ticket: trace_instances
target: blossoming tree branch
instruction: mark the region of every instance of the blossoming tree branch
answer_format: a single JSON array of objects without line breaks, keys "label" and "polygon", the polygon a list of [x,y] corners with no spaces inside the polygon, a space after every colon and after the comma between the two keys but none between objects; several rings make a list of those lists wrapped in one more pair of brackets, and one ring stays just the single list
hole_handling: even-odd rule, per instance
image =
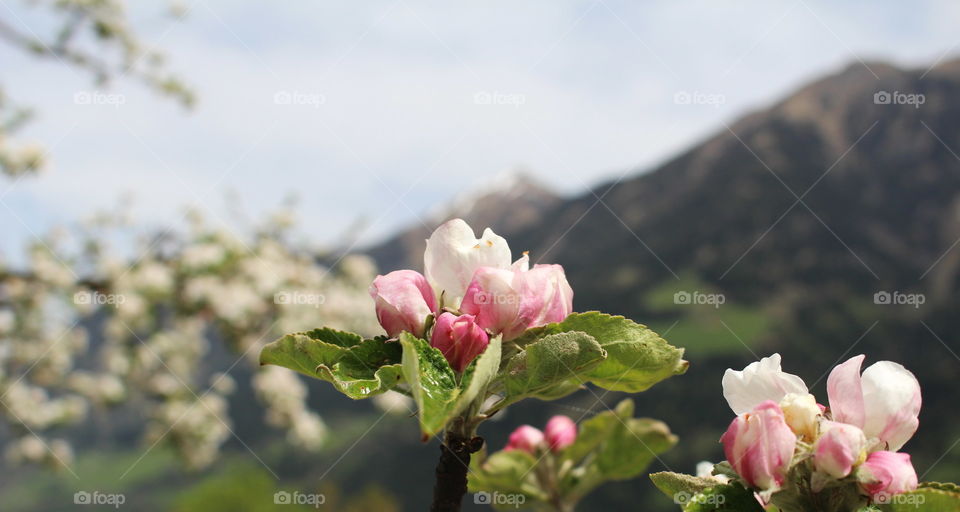
[{"label": "blossoming tree branch", "polygon": [[[573,292],[560,265],[531,265],[527,253],[514,261],[507,241],[487,228],[479,239],[465,222],[456,218],[440,226],[427,240],[424,258],[425,275],[412,270],[399,270],[377,277],[369,288],[384,335],[370,339],[326,327],[285,336],[262,349],[261,363],[283,366],[329,382],[350,398],[363,399],[391,390],[410,395],[416,403],[423,441],[443,435],[431,511],[457,511],[467,488],[467,477],[472,455],[483,448],[483,439],[477,435],[478,426],[503,408],[528,398],[554,400],[570,394],[590,383],[610,391],[641,392],[667,377],[684,373],[689,363],[682,359],[683,350],[670,345],[653,331],[626,318],[595,312],[573,313]],[[513,453],[525,453],[529,470],[538,463],[533,454],[555,453],[569,466],[576,465],[580,470],[569,475],[563,489],[578,496],[619,471],[604,474],[596,465],[582,464],[592,452],[606,450],[611,465],[620,453],[640,453],[629,439],[651,438],[651,445],[666,449],[674,442],[665,426],[656,422],[627,422],[632,414],[632,403],[595,422],[579,447],[564,433],[558,442],[542,445],[535,439],[515,440]],[[475,488],[498,488],[496,464],[475,464]],[[533,482],[521,492],[550,501],[562,489]],[[650,446],[635,461],[650,460]],[[614,418],[619,426],[631,425],[627,432],[612,428]],[[622,443],[608,442],[615,430]],[[514,476],[526,477],[531,471],[521,471]]]},{"label": "blossoming tree branch", "polygon": [[721,439],[727,461],[714,465],[707,463],[696,477],[671,473],[651,474],[654,483],[685,510],[703,512],[721,510],[799,512],[897,511],[916,510],[944,512],[960,510],[960,488],[954,484],[930,483],[920,484],[909,454],[900,451],[918,429],[922,394],[915,375],[898,363],[882,360],[860,372],[865,356],[860,354],[833,368],[827,380],[828,407],[819,403],[800,377],[782,371],[779,353],[750,364],[742,372],[728,369],[722,380],[723,394],[736,416]]}]

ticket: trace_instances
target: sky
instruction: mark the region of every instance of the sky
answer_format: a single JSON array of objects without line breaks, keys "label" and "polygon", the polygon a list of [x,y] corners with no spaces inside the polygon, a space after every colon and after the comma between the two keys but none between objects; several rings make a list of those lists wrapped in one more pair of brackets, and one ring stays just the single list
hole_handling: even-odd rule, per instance
[{"label": "sky", "polygon": [[[359,241],[368,244],[421,219],[439,206],[521,167],[565,195],[581,194],[597,184],[649,170],[744,114],[772,103],[807,81],[850,65],[883,60],[920,69],[960,54],[960,4],[949,1],[884,2],[770,1],[719,2],[541,1],[423,2],[407,0],[356,2],[232,2],[228,0],[182,0],[183,20],[173,20],[159,2],[134,2],[133,25],[148,44],[167,53],[170,65],[198,94],[199,104],[189,112],[129,79],[116,80],[108,89],[97,90],[87,76],[57,61],[38,61],[0,44],[0,81],[11,99],[34,107],[37,118],[17,135],[47,145],[52,163],[42,175],[14,180],[0,177],[0,249],[6,254],[54,226],[68,226],[131,195],[134,217],[143,231],[181,224],[185,206],[199,207],[231,229],[242,229],[236,209],[253,219],[266,214],[292,193],[299,197],[298,215],[305,238],[333,247],[360,220]],[[49,26],[20,0],[0,0],[0,19],[27,32],[43,33]],[[77,101],[83,95],[114,100]]]}]

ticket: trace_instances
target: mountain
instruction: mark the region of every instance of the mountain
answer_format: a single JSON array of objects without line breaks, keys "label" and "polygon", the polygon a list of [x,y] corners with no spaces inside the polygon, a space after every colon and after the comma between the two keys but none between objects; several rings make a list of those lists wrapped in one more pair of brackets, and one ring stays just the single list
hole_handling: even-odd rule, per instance
[{"label": "mountain", "polygon": [[[717,440],[732,416],[720,394],[720,379],[726,367],[741,368],[757,358],[779,350],[786,370],[803,376],[823,401],[825,373],[837,363],[861,352],[871,361],[897,360],[916,373],[925,392],[920,431],[907,447],[924,479],[960,479],[960,455],[943,454],[960,435],[955,423],[943,411],[955,411],[955,383],[960,367],[955,341],[960,332],[956,295],[960,264],[960,112],[960,59],[929,68],[905,69],[878,62],[858,62],[804,86],[781,101],[725,125],[712,136],[655,169],[601,185],[583,195],[537,203],[491,196],[487,209],[500,214],[483,221],[467,218],[477,229],[488,225],[509,240],[515,251],[530,250],[532,259],[563,264],[575,291],[575,308],[624,314],[655,328],[676,345],[687,347],[691,371],[638,396],[638,411],[666,420],[685,443],[662,459],[670,469],[689,472],[698,460],[723,457]],[[417,267],[427,229],[418,228],[371,250],[383,268]],[[688,305],[675,298],[676,293],[722,294],[723,305]],[[623,506],[613,496],[625,490],[620,487],[591,503]],[[521,210],[531,220],[510,225],[506,214]],[[597,397],[580,393],[578,407],[594,408]],[[487,199],[480,197],[471,206],[478,209]]]},{"label": "mountain", "polygon": [[[774,106],[741,119],[658,169],[625,181],[603,184],[588,194],[567,201],[550,213],[551,223],[515,234],[529,242],[534,255],[564,263],[587,296],[604,296],[605,305],[628,303],[636,290],[689,270],[724,289],[758,299],[793,285],[820,286],[837,283],[860,291],[886,286],[921,289],[941,299],[955,282],[960,252],[946,256],[923,280],[921,276],[960,235],[957,213],[960,206],[960,136],[960,103],[953,100],[960,89],[960,62],[955,61],[930,70],[901,70],[885,64],[856,65],[810,84]],[[918,106],[874,103],[874,95],[882,91],[924,95],[925,102]]]},{"label": "mountain", "polygon": [[[960,267],[960,251],[948,253],[923,279],[919,278],[960,236],[960,136],[960,102],[951,101],[960,87],[960,59],[931,68],[906,70],[881,63],[856,64],[811,83],[774,106],[745,116],[657,169],[620,181],[602,184],[582,196],[562,199],[521,175],[512,185],[476,194],[459,209],[451,209],[401,233],[369,251],[384,268],[417,267],[426,235],[440,221],[460,215],[474,226],[490,226],[538,259],[562,262],[585,296],[603,295],[611,305],[630,301],[634,291],[688,270],[725,288],[758,297],[794,284],[814,285],[841,281],[852,288],[884,285],[920,288],[941,299],[948,293]],[[876,104],[874,95],[882,92],[923,95],[923,105]]]}]

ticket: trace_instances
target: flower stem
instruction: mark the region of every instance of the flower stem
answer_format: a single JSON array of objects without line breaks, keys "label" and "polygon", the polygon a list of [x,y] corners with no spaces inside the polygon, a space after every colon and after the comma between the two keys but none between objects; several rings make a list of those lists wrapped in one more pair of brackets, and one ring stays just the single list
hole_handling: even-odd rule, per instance
[{"label": "flower stem", "polygon": [[446,432],[444,441],[441,445],[441,455],[436,470],[434,491],[431,512],[460,512],[462,500],[467,491],[467,475],[472,454],[480,450],[483,444],[483,438],[452,429]]}]

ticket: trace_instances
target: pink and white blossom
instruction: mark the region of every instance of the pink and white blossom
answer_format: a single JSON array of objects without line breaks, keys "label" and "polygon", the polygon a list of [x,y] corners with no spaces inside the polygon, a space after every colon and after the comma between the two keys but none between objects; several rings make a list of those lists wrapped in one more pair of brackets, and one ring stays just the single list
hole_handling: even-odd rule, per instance
[{"label": "pink and white blossom", "polygon": [[801,395],[808,395],[808,390],[804,382],[800,377],[781,371],[781,356],[777,353],[750,364],[741,371],[727,369],[722,379],[723,393],[729,405],[735,414],[740,415],[750,411],[759,404],[769,400],[779,404],[790,392]]},{"label": "pink and white blossom", "polygon": [[399,270],[375,278],[369,289],[369,294],[374,298],[378,321],[390,337],[396,337],[404,330],[416,336],[423,337],[427,316],[436,311],[436,302],[433,291],[424,276],[412,270]]},{"label": "pink and white blossom", "polygon": [[435,291],[437,297],[441,298],[444,307],[457,308],[476,270],[481,267],[504,269],[511,268],[511,252],[506,240],[487,228],[480,238],[476,238],[473,229],[462,219],[453,219],[438,227],[426,242],[426,249],[424,254],[425,276]]},{"label": "pink and white blossom", "polygon": [[720,439],[727,460],[740,477],[751,486],[766,492],[776,491],[783,483],[797,444],[797,437],[784,420],[783,413],[775,402],[767,400],[748,412],[736,417]]},{"label": "pink and white blossom", "polygon": [[768,400],[761,403],[751,410],[735,418],[721,439],[727,460],[740,477],[751,486],[767,493],[776,492],[784,482],[797,442],[797,437],[786,423],[783,412],[775,402]]},{"label": "pink and white blossom", "polygon": [[484,267],[478,269],[468,287],[461,305],[462,312],[475,315],[479,324],[490,332],[503,335],[505,341],[515,338],[528,329],[564,320],[573,310],[573,292],[560,265],[536,265],[527,271],[525,255],[512,269]]},{"label": "pink and white blossom", "polygon": [[857,478],[862,488],[877,502],[889,502],[889,496],[915,490],[918,485],[918,479],[909,454],[885,451],[878,451],[870,454],[857,471]]},{"label": "pink and white blossom", "polygon": [[489,338],[487,334],[475,321],[474,316],[465,314],[458,316],[448,312],[444,312],[438,316],[431,335],[431,345],[441,351],[454,370],[461,372],[479,355],[485,350],[489,343]]},{"label": "pink and white blossom", "polygon": [[868,439],[878,439],[891,451],[899,450],[914,434],[919,424],[918,418],[921,405],[921,393],[919,384],[915,376],[900,364],[888,361],[880,361],[867,368],[861,376],[860,369],[865,356],[858,355],[839,365],[831,372],[827,382],[830,410],[834,420],[860,427]]},{"label": "pink and white blossom", "polygon": [[816,469],[839,480],[850,474],[854,466],[861,461],[866,454],[867,440],[861,429],[853,425],[825,420],[821,425],[822,432],[815,444],[813,450],[813,462]]}]

